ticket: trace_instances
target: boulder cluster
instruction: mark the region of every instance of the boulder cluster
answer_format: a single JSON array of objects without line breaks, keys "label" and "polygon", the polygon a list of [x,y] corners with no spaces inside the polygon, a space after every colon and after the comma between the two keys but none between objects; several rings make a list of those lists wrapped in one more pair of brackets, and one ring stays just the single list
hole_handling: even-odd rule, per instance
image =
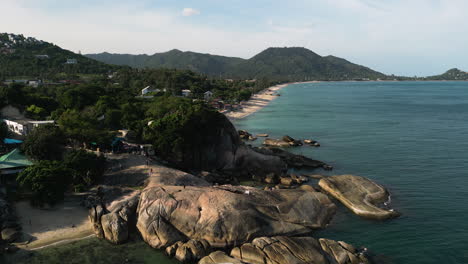
[{"label": "boulder cluster", "polygon": [[16,251],[17,248],[9,244],[17,241],[22,236],[21,227],[18,223],[16,216],[12,208],[6,199],[4,195],[0,193],[0,255],[6,252]]}]

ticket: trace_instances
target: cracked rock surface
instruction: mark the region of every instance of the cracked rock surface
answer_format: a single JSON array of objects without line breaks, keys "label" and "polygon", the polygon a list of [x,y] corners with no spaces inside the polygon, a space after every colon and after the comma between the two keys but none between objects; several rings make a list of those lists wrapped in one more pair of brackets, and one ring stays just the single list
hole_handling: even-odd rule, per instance
[{"label": "cracked rock surface", "polygon": [[317,192],[311,192],[300,190],[282,190],[266,191],[248,187],[224,185],[215,187],[183,186],[158,186],[145,189],[141,194],[137,212],[138,216],[137,227],[143,238],[149,245],[155,248],[162,248],[170,246],[179,241],[186,241],[190,239],[205,240],[213,247],[218,248],[240,245],[257,237],[267,236],[308,234],[315,229],[324,228],[335,213],[336,207],[325,194]]}]

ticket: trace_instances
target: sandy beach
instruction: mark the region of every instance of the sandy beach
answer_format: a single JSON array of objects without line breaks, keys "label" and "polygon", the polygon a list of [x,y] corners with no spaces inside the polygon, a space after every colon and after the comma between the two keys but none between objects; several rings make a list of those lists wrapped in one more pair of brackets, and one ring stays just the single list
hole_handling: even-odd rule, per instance
[{"label": "sandy beach", "polygon": [[273,100],[278,97],[277,92],[281,89],[289,85],[290,84],[283,84],[271,87],[264,90],[259,93],[255,94],[246,102],[242,104],[242,109],[235,111],[231,111],[224,114],[230,119],[239,119],[244,118],[252,114],[266,106]]},{"label": "sandy beach", "polygon": [[76,199],[67,199],[62,203],[57,205],[52,209],[40,209],[31,206],[28,201],[22,201],[15,204],[15,208],[23,230],[24,242],[16,244],[19,247],[25,249],[32,250],[62,243],[69,242],[94,235],[91,224],[88,219],[88,212],[86,208],[82,207]]},{"label": "sandy beach", "polygon": [[231,120],[244,118],[258,111],[268,105],[272,101],[278,97],[278,91],[283,88],[291,84],[308,83],[316,83],[319,81],[311,81],[307,82],[302,82],[288,83],[274,86],[266,89],[258,93],[253,95],[248,101],[242,104],[242,109],[235,111],[231,111],[224,114]]}]

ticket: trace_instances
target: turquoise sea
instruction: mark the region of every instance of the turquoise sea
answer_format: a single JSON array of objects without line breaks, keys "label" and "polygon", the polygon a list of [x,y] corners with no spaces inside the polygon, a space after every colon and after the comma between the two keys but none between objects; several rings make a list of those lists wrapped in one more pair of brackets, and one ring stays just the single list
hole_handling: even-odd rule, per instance
[{"label": "turquoise sea", "polygon": [[315,236],[347,241],[357,246],[364,246],[381,257],[382,263],[410,264],[435,264],[468,263],[468,82],[332,82],[328,83],[297,84],[288,86],[280,91],[282,96],[272,102],[265,108],[245,119],[234,122],[238,129],[245,129],[252,133],[269,133],[271,137],[280,137],[287,134],[295,138],[313,138],[321,143],[321,148],[301,147],[291,150],[330,163],[334,168],[332,172],[316,171],[327,175],[338,174],[353,174],[367,177],[387,187],[392,194],[392,206],[402,213],[402,217],[382,222],[366,220],[354,215],[341,205],[328,229],[315,233]]}]

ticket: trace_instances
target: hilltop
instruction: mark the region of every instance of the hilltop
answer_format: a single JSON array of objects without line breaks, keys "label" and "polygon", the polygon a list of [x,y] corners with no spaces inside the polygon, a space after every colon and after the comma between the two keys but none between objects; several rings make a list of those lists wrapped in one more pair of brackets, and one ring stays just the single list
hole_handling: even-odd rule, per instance
[{"label": "hilltop", "polygon": [[138,68],[165,68],[188,69],[204,74],[217,77],[244,79],[257,79],[266,78],[274,80],[305,81],[303,80],[338,80],[361,79],[372,79],[385,78],[386,75],[363,66],[352,63],[344,59],[332,56],[323,57],[305,48],[269,48],[248,60],[234,57],[229,57],[191,52],[184,52],[177,50],[151,55],[112,54],[108,53],[92,54],[86,54],[87,57],[107,63],[119,65],[126,65]]},{"label": "hilltop", "polygon": [[429,80],[468,80],[468,72],[462,71],[456,68],[453,68],[444,73],[440,75],[430,76],[425,79]]},{"label": "hilltop", "polygon": [[93,74],[106,73],[119,67],[110,65],[90,59],[86,57],[61,48],[51,43],[33,38],[20,35],[4,33],[0,33],[0,79],[8,78],[16,76],[31,76],[43,78],[52,78],[59,74]]}]

